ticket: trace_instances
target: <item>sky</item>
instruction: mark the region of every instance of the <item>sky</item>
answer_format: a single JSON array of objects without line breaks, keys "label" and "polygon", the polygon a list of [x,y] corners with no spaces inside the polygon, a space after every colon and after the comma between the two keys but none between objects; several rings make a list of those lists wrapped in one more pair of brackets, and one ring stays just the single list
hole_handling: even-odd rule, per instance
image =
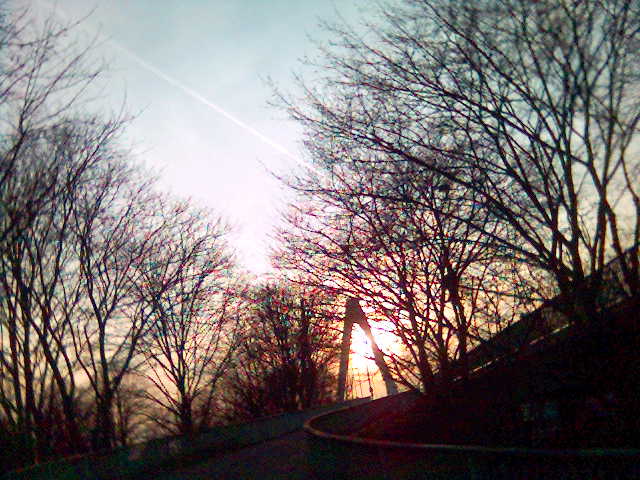
[{"label": "sky", "polygon": [[158,173],[162,188],[182,197],[190,197],[197,205],[209,207],[229,221],[235,229],[232,239],[242,265],[258,275],[269,271],[268,252],[271,234],[285,203],[285,190],[268,171],[285,172],[295,167],[302,157],[300,127],[286,119],[285,113],[267,104],[273,94],[265,80],[271,77],[282,91],[295,92],[291,74],[301,68],[300,59],[317,51],[313,40],[330,41],[319,26],[319,20],[356,22],[366,8],[366,0],[115,0],[111,1],[61,0],[18,1],[40,15],[54,14],[67,21],[87,17],[81,24],[85,36],[98,38],[96,54],[109,64],[108,81],[102,99],[107,109],[118,110],[123,103],[135,119],[127,131],[127,140],[136,158]]}]

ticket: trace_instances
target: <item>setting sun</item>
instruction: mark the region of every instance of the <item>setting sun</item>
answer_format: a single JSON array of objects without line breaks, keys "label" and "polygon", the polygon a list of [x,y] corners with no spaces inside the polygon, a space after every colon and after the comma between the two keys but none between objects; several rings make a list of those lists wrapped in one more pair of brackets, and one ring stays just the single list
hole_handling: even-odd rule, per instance
[{"label": "setting sun", "polygon": [[[379,369],[373,358],[373,354],[370,340],[362,329],[358,325],[354,325],[352,333],[351,342],[349,368],[349,380],[351,384],[352,394],[355,396],[365,396],[370,394],[369,387],[373,390],[374,399],[387,394],[384,382],[381,377]],[[372,333],[379,348],[385,353],[397,353],[399,348],[398,340],[393,333],[389,332],[387,322],[371,322]]]}]

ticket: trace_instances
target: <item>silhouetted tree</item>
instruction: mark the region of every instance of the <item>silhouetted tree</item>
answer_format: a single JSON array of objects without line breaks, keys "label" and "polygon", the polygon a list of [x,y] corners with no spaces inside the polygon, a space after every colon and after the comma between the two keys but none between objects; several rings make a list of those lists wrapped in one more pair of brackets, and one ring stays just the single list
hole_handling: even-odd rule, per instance
[{"label": "silhouetted tree", "polygon": [[226,387],[229,416],[234,419],[249,419],[289,411],[304,409],[331,401],[334,393],[334,371],[338,356],[339,329],[332,328],[332,322],[338,320],[332,299],[318,290],[285,287],[281,284],[270,284],[257,289],[250,294],[251,303],[246,318],[247,323],[244,339],[236,353],[234,368],[230,373]]},{"label": "silhouetted tree", "polygon": [[[596,313],[601,269],[609,257],[620,256],[640,240],[640,194],[637,180],[640,165],[636,151],[640,106],[636,92],[639,86],[640,9],[633,0],[568,1],[490,0],[463,3],[451,0],[407,0],[382,7],[378,21],[364,30],[331,26],[335,46],[324,49],[319,65],[327,74],[303,84],[303,98],[286,102],[291,116],[305,126],[311,147],[313,161],[320,170],[365,169],[373,176],[414,168],[434,174],[434,185],[446,182],[463,190],[469,201],[491,216],[468,216],[469,209],[448,213],[516,258],[549,273],[566,298],[565,307],[578,321]],[[629,293],[637,302],[639,275],[637,249],[623,258],[620,272]],[[509,229],[494,230],[495,221]]]},{"label": "silhouetted tree", "polygon": [[85,451],[90,445],[103,449],[128,440],[125,392],[120,390],[124,378],[144,359],[139,355],[138,342],[148,333],[152,311],[139,297],[140,287],[155,267],[151,259],[162,254],[167,233],[180,220],[178,213],[165,210],[163,198],[152,191],[153,179],[132,164],[115,140],[126,122],[120,117],[109,119],[90,113],[89,92],[102,68],[89,54],[90,47],[79,49],[68,38],[74,26],[60,26],[51,21],[29,23],[28,17],[8,13],[4,17],[0,32],[0,108],[4,121],[0,131],[0,415],[3,427],[19,447],[22,462],[39,461],[49,456]]},{"label": "silhouetted tree", "polygon": [[[4,121],[0,131],[0,310],[0,401],[2,412],[14,435],[24,438],[25,459],[37,460],[53,452],[70,453],[83,448],[83,442],[76,416],[76,387],[73,372],[77,361],[69,349],[70,318],[78,302],[78,278],[72,274],[69,219],[82,184],[89,181],[102,157],[102,150],[120,129],[122,119],[104,120],[91,114],[80,115],[77,108],[86,101],[85,93],[101,71],[101,66],[94,61],[90,67],[88,49],[78,49],[67,37],[73,28],[49,20],[38,26],[29,22],[26,14],[3,11],[0,33],[0,107]],[[50,430],[60,426],[66,431],[64,441]],[[58,413],[57,406],[64,414],[64,422],[58,422],[50,416]]]},{"label": "silhouetted tree", "polygon": [[[456,216],[463,212],[475,220],[488,223],[492,220],[485,210],[470,208],[466,194],[447,184],[438,185],[432,176],[419,171],[388,171],[385,175],[369,171],[365,166],[349,169],[343,165],[322,175],[289,179],[290,184],[302,195],[281,234],[282,246],[277,255],[281,266],[304,273],[302,277],[311,284],[349,296],[362,299],[371,311],[368,316],[397,339],[397,345],[383,352],[396,380],[409,387],[430,391],[437,385],[446,390],[453,378],[468,375],[467,353],[470,348],[511,323],[518,313],[538,299],[533,288],[534,284],[521,267],[501,255],[494,242],[488,241]],[[493,222],[494,230],[503,228],[499,223]],[[315,142],[313,147],[322,148],[322,144]]]},{"label": "silhouetted tree", "polygon": [[[3,350],[2,365],[12,386],[7,414],[23,426],[27,436],[34,435],[36,451],[42,454],[48,449],[50,434],[44,427],[52,423],[42,416],[50,396],[58,398],[65,413],[69,439],[67,445],[72,451],[82,448],[83,443],[77,422],[75,408],[77,358],[72,345],[72,329],[82,310],[83,283],[79,271],[73,223],[77,209],[95,209],[100,190],[98,176],[105,160],[102,153],[119,129],[118,122],[101,124],[93,120],[64,122],[29,137],[12,175],[5,182],[2,196],[6,204],[4,221],[13,223],[14,227],[3,240],[0,261],[3,302],[2,333],[8,347]],[[47,203],[38,203],[43,191],[47,191]],[[87,185],[99,188],[86,197]]]},{"label": "silhouetted tree", "polygon": [[[33,140],[45,135],[54,126],[69,120],[78,114],[80,106],[88,107],[88,90],[99,80],[105,66],[90,54],[93,45],[79,46],[70,39],[78,24],[62,24],[51,17],[39,23],[33,21],[26,10],[12,10],[3,6],[0,15],[0,107],[3,117],[3,124],[0,130],[0,189],[19,172],[24,157],[31,154],[26,150],[32,148]],[[5,222],[0,232],[0,240],[17,228],[29,221],[29,217],[50,201],[54,185],[37,190],[37,196],[30,197],[30,210],[23,212],[22,222]],[[4,217],[11,214],[6,209],[12,206],[4,200],[0,205],[0,214]]]},{"label": "silhouetted tree", "polygon": [[154,386],[145,392],[145,397],[157,407],[149,416],[151,420],[168,434],[191,434],[209,426],[217,414],[219,381],[228,370],[239,341],[239,299],[242,293],[237,283],[237,276],[233,273],[234,263],[225,239],[228,229],[209,214],[178,205],[175,210],[180,220],[173,228],[163,233],[162,249],[152,260],[154,267],[148,272],[139,288],[140,301],[147,305],[152,317],[149,333],[141,344],[141,351],[146,360],[139,372]]},{"label": "silhouetted tree", "polygon": [[141,380],[140,375],[130,374],[125,377],[115,395],[114,406],[114,414],[117,446],[128,446],[134,443],[139,443],[149,437],[149,433],[150,427],[147,413],[152,409],[146,397],[146,391],[152,387],[146,382]]},{"label": "silhouetted tree", "polygon": [[137,288],[146,278],[148,271],[154,269],[153,260],[163,248],[163,231],[171,227],[177,218],[165,214],[161,198],[151,190],[150,183],[142,173],[117,156],[104,159],[104,171],[82,191],[72,216],[73,236],[78,272],[80,276],[82,303],[74,321],[71,337],[79,366],[92,388],[96,404],[96,422],[93,443],[97,448],[109,448],[115,445],[114,403],[115,395],[125,375],[129,372],[138,353],[138,343],[148,330],[152,311],[138,300]]}]

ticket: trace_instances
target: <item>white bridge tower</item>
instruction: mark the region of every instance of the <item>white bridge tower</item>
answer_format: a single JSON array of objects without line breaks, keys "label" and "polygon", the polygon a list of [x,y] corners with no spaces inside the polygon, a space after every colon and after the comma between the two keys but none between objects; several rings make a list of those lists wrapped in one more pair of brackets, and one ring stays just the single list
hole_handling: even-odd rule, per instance
[{"label": "white bridge tower", "polygon": [[360,326],[369,339],[372,349],[373,357],[385,384],[387,395],[399,393],[397,387],[384,360],[382,352],[379,348],[372,334],[371,328],[359,303],[359,299],[349,297],[346,302],[343,332],[338,380],[337,401],[344,401],[346,390],[347,371],[348,371],[352,329],[354,324]]}]

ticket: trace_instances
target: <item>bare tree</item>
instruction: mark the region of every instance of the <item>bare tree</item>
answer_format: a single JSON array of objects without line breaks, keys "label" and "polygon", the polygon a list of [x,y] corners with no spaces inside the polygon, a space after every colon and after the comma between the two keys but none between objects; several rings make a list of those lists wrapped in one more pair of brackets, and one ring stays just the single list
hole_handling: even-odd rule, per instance
[{"label": "bare tree", "polygon": [[273,284],[256,289],[251,295],[252,304],[247,315],[247,328],[226,386],[226,400],[231,418],[245,420],[278,413],[303,409],[332,401],[335,387],[334,372],[338,358],[339,328],[333,327],[339,319],[338,309],[331,297],[316,289],[304,289]]},{"label": "bare tree", "polygon": [[147,382],[143,382],[139,376],[133,373],[125,377],[119,388],[115,393],[114,408],[114,412],[116,436],[116,441],[119,446],[128,446],[134,443],[139,443],[149,438],[150,425],[147,415],[151,408],[145,396],[147,391],[151,387]]},{"label": "bare tree", "polygon": [[83,299],[82,308],[72,328],[72,339],[79,366],[91,385],[96,401],[96,422],[93,443],[98,448],[111,448],[116,440],[113,410],[115,395],[124,377],[133,367],[132,363],[138,352],[138,343],[148,330],[152,311],[138,300],[137,287],[154,267],[154,258],[162,249],[162,233],[173,225],[175,217],[165,216],[161,197],[151,190],[151,184],[144,173],[131,166],[116,152],[111,152],[113,156],[104,158],[103,168],[93,183],[87,184],[76,203],[72,218],[74,238]]},{"label": "bare tree", "polygon": [[[20,431],[35,432],[36,459],[50,448],[71,452],[81,449],[83,444],[75,411],[76,380],[75,373],[77,359],[69,342],[72,323],[80,308],[81,286],[72,239],[72,217],[84,184],[93,182],[96,169],[103,159],[101,151],[111,140],[119,124],[100,124],[92,120],[83,121],[65,122],[31,136],[22,148],[22,155],[12,174],[3,185],[3,199],[6,203],[4,222],[12,223],[13,227],[3,241],[0,262],[3,297],[1,323],[3,347],[0,362],[12,386],[10,396],[7,390],[2,391],[7,418],[15,418]],[[50,435],[46,428],[51,422],[43,417],[46,402],[59,398],[66,418],[67,440],[54,447],[49,442]],[[40,203],[43,191],[47,191],[47,203]]]},{"label": "bare tree", "polygon": [[[26,155],[32,141],[58,123],[66,121],[78,114],[79,106],[87,107],[88,92],[104,71],[104,66],[90,54],[93,45],[79,46],[70,38],[78,24],[62,25],[50,17],[39,24],[31,19],[28,11],[14,11],[6,9],[2,11],[0,22],[0,109],[4,119],[0,127],[1,150],[0,165],[0,188],[17,173],[15,169],[20,167],[21,159]],[[24,216],[38,211],[38,206],[44,206],[50,199],[53,185],[38,191],[38,197],[31,197],[31,211],[25,211]],[[6,222],[0,234],[0,240],[19,225]],[[4,218],[10,205],[4,202],[0,206],[0,215]]]},{"label": "bare tree", "polygon": [[71,317],[78,303],[78,280],[71,265],[73,254],[69,241],[69,220],[77,190],[82,183],[87,181],[100,158],[100,151],[120,127],[120,120],[102,121],[90,114],[79,115],[79,106],[86,106],[87,92],[102,71],[102,65],[89,56],[90,46],[81,48],[68,39],[75,25],[61,25],[50,19],[39,23],[31,21],[28,12],[16,12],[3,8],[0,23],[0,109],[3,121],[0,125],[0,320],[0,403],[4,420],[11,426],[13,436],[24,438],[24,461],[37,461],[49,455],[77,452],[84,447],[79,425],[76,382],[74,377],[75,359],[69,350],[68,335]]},{"label": "bare tree", "polygon": [[145,397],[158,407],[150,415],[152,421],[169,434],[192,434],[209,426],[218,414],[217,409],[219,381],[229,368],[239,341],[239,300],[241,292],[233,271],[233,261],[224,238],[228,230],[220,220],[213,220],[210,214],[177,206],[173,212],[178,217],[173,228],[163,232],[163,249],[153,256],[154,267],[145,274],[144,281],[138,287],[141,302],[146,304],[152,316],[149,334],[141,343],[141,351],[146,360],[140,372],[154,386],[145,392]]},{"label": "bare tree", "polygon": [[[360,165],[353,169],[340,165],[322,175],[289,179],[290,183],[302,196],[281,235],[282,249],[277,255],[282,266],[303,272],[308,282],[364,301],[374,311],[368,316],[397,338],[398,346],[383,353],[397,381],[409,387],[429,391],[436,387],[445,392],[456,377],[468,375],[467,353],[470,348],[511,323],[527,304],[533,305],[537,299],[519,268],[500,254],[495,244],[487,241],[458,216],[461,212],[478,222],[492,222],[486,211],[470,207],[466,193],[447,184],[438,185],[435,177],[416,170],[387,172],[386,176]],[[324,146],[317,141],[313,146],[317,154]],[[503,226],[493,222],[494,232]]]},{"label": "bare tree", "polygon": [[577,321],[596,314],[602,268],[609,257],[622,257],[621,273],[632,298],[637,299],[639,276],[637,246],[640,234],[637,139],[640,114],[637,92],[639,81],[640,9],[632,0],[567,1],[489,0],[462,4],[451,0],[408,0],[382,8],[379,23],[369,25],[366,33],[346,27],[333,27],[336,48],[326,47],[321,65],[328,72],[320,82],[302,84],[304,98],[287,103],[291,115],[306,127],[310,141],[324,140],[324,152],[313,157],[319,166],[353,165],[384,174],[395,165],[413,165],[465,190],[475,204],[509,229],[509,236],[495,233],[492,222],[466,216],[467,210],[455,216],[517,258],[550,273],[567,300],[565,306]]}]

